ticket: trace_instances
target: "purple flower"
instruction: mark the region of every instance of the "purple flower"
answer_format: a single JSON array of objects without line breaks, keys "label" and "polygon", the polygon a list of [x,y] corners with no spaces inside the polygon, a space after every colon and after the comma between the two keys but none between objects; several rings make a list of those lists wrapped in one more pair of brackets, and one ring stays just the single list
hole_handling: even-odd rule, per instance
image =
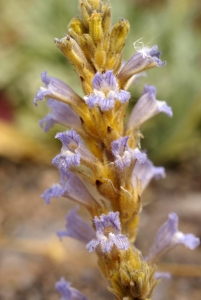
[{"label": "purple flower", "polygon": [[89,107],[92,108],[97,104],[99,105],[102,111],[107,111],[111,109],[115,106],[115,101],[119,101],[122,103],[128,102],[130,98],[130,93],[124,90],[119,90],[118,84],[115,76],[114,76],[112,71],[108,71],[104,74],[96,73],[92,81],[93,89],[94,89],[94,93],[89,95],[88,97],[84,97]]},{"label": "purple flower", "polygon": [[97,160],[91,152],[86,148],[81,140],[80,136],[77,134],[75,130],[71,129],[71,130],[64,132],[56,134],[56,138],[60,139],[63,145],[61,151],[61,153],[56,156],[53,160],[52,163],[62,172],[67,172],[70,167],[73,166],[79,166],[82,159],[82,163],[87,163],[92,164],[97,162]]},{"label": "purple flower", "polygon": [[169,107],[165,101],[160,101],[156,100],[156,90],[154,86],[147,86],[145,85],[143,93],[143,95],[138,101],[134,107],[129,118],[127,125],[127,130],[129,131],[139,127],[140,126],[146,121],[157,114],[161,112],[165,113],[166,114],[170,117],[172,117],[172,111],[171,107]]},{"label": "purple flower", "polygon": [[81,204],[88,208],[92,207],[96,202],[85,186],[82,182],[77,176],[72,173],[68,171],[67,173],[61,173],[61,183],[59,184],[55,184],[50,188],[46,190],[45,191],[41,196],[41,197],[45,199],[47,205],[48,203],[49,205],[51,197],[52,198],[57,198],[62,196],[67,198],[70,200],[74,201],[79,204]]},{"label": "purple flower", "polygon": [[46,87],[40,87],[35,98],[34,99],[34,103],[37,107],[37,101],[42,100],[46,97],[54,98],[63,102],[71,102],[72,104],[73,105],[82,103],[83,101],[69,86],[60,80],[56,78],[48,76],[46,71],[41,74],[42,83],[43,82],[44,83]]},{"label": "purple flower", "polygon": [[63,238],[64,236],[71,237],[86,244],[92,239],[95,237],[95,233],[93,229],[80,217],[79,217],[77,213],[78,207],[75,207],[75,208],[69,211],[66,217],[66,230],[64,231],[58,231],[57,234],[60,237],[58,238]]},{"label": "purple flower", "polygon": [[116,167],[120,168],[122,171],[125,167],[130,166],[130,165],[133,160],[137,160],[139,163],[143,163],[146,159],[146,154],[141,152],[138,148],[133,149],[128,146],[128,142],[129,136],[124,136],[126,137],[122,137],[117,140],[112,142],[111,146],[112,148],[112,152],[116,159],[114,163],[115,163]]},{"label": "purple flower", "polygon": [[58,123],[67,127],[72,127],[77,130],[81,130],[81,123],[80,118],[68,105],[56,100],[49,98],[47,105],[51,108],[51,112],[44,118],[40,121],[40,125],[44,130],[46,132],[56,123]]},{"label": "purple flower", "polygon": [[154,178],[157,179],[166,177],[165,176],[165,169],[162,167],[155,167],[152,162],[148,159],[147,158],[143,164],[142,164],[137,161],[134,168],[132,175],[132,183],[134,188],[138,186],[140,180],[141,189],[141,193],[146,188],[150,181]]},{"label": "purple flower", "polygon": [[200,240],[192,234],[183,234],[182,232],[178,231],[178,217],[176,213],[170,213],[169,216],[168,220],[161,226],[156,235],[156,237],[154,243],[151,248],[149,253],[147,259],[150,262],[154,262],[159,259],[162,255],[171,249],[180,244],[183,244],[188,248],[192,250],[196,248],[200,243]]},{"label": "purple flower", "polygon": [[161,51],[158,51],[158,49],[157,45],[156,45],[151,48],[147,47],[142,48],[144,49],[139,50],[131,57],[120,71],[116,78],[118,78],[120,83],[121,83],[121,87],[125,87],[132,76],[149,68],[157,66],[159,67],[163,66],[167,63],[160,60]]},{"label": "purple flower", "polygon": [[85,296],[76,289],[75,289],[71,287],[69,282],[65,281],[65,279],[63,278],[61,278],[60,281],[56,282],[55,287],[61,294],[62,298],[59,299],[62,300],[88,300]]},{"label": "purple flower", "polygon": [[96,229],[96,239],[92,239],[86,246],[86,247],[89,252],[93,252],[98,245],[100,245],[101,249],[104,253],[109,253],[112,249],[113,245],[116,245],[117,248],[121,250],[127,250],[129,247],[129,241],[127,237],[121,234],[121,226],[119,218],[119,212],[109,212],[108,216],[103,214],[100,217],[100,219],[97,217],[94,218],[94,221]]}]

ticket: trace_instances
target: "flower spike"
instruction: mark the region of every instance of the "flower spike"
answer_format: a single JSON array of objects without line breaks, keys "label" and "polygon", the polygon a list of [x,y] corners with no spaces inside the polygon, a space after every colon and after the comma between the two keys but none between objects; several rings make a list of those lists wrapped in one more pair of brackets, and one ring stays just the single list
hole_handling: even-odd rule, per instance
[{"label": "flower spike", "polygon": [[[81,205],[86,209],[93,221],[93,226],[89,226],[77,213],[77,206],[66,215],[66,228],[57,232],[59,238],[70,237],[85,243],[88,252],[97,251],[99,266],[102,272],[109,282],[109,289],[114,295],[116,299],[139,299],[148,300],[152,299],[152,293],[160,278],[170,278],[170,274],[166,273],[156,272],[155,262],[165,253],[180,243],[193,250],[200,244],[200,240],[192,234],[184,234],[178,230],[178,216],[174,213],[169,214],[168,221],[163,224],[159,230],[147,258],[142,257],[141,252],[133,244],[137,236],[141,210],[143,206],[142,193],[152,179],[165,177],[165,171],[163,167],[155,167],[147,157],[145,151],[140,151],[141,127],[148,120],[161,112],[172,118],[172,109],[167,103],[156,99],[156,87],[145,85],[142,95],[127,118],[127,109],[131,95],[127,88],[151,67],[161,67],[166,64],[160,59],[161,53],[156,46],[148,47],[138,40],[133,44],[136,52],[127,62],[123,62],[123,50],[130,27],[129,21],[121,17],[113,26],[111,20],[111,6],[108,0],[78,0],[80,15],[73,18],[68,25],[67,32],[63,38],[54,40],[57,46],[73,66],[79,77],[83,93],[82,98],[66,84],[57,78],[48,76],[46,71],[40,75],[44,86],[40,88],[34,100],[36,106],[38,101],[47,98],[47,104],[51,110],[49,114],[39,122],[42,128],[47,132],[56,122],[71,129],[56,134],[56,138],[60,140],[62,144],[61,152],[51,161],[59,170],[61,174],[60,183],[55,184],[44,192],[42,196],[48,205],[53,197],[64,197]],[[61,294],[61,300],[88,300],[79,291],[71,287],[69,283],[63,278],[56,284],[56,288]],[[138,48],[137,42],[143,46]],[[127,123],[125,127],[125,116]]]}]

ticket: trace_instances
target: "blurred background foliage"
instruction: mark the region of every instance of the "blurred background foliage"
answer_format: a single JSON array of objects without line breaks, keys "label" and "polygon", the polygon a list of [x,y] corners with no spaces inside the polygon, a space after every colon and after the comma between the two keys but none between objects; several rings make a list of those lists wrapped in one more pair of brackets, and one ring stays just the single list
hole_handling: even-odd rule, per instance
[{"label": "blurred background foliage", "polygon": [[[110,0],[113,7],[113,24],[121,17],[128,19],[131,25],[129,36],[125,49],[125,61],[134,53],[133,43],[141,38],[144,44],[150,46],[157,44],[162,51],[162,60],[167,60],[167,65],[161,69],[157,68],[147,71],[147,77],[141,79],[137,85],[133,85],[131,89],[133,103],[139,98],[144,84],[154,84],[157,88],[157,99],[166,100],[173,109],[174,116],[171,120],[162,114],[145,124],[142,130],[145,139],[141,143],[155,163],[179,162],[184,159],[201,155],[201,72],[201,0],[128,0],[124,1]],[[41,83],[39,74],[46,69],[49,75],[60,78],[73,88],[77,93],[82,94],[79,84],[79,80],[74,70],[54,44],[53,38],[62,37],[71,18],[78,14],[77,7],[77,0],[50,0],[46,1],[36,0],[29,1],[25,0],[7,0],[0,2],[0,30],[2,42],[0,48],[1,65],[0,80],[0,155],[6,156],[14,160],[28,157],[36,161],[49,163],[54,154],[59,151],[60,145],[56,143],[53,137],[56,131],[65,129],[56,125],[48,134],[44,134],[37,124],[40,119],[49,111],[45,103],[40,103],[38,108],[34,107],[32,100]]]}]

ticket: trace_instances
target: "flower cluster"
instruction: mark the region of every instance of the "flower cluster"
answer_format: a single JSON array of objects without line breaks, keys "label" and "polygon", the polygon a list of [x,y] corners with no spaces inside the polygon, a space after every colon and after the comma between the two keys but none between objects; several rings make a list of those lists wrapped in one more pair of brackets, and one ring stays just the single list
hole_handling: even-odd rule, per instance
[{"label": "flower cluster", "polygon": [[[100,269],[111,285],[109,289],[117,299],[150,299],[158,278],[169,275],[155,272],[158,259],[167,251],[179,244],[183,244],[193,250],[199,243],[199,239],[191,234],[184,234],[178,230],[178,216],[174,213],[170,213],[168,221],[164,223],[157,233],[156,238],[147,256],[143,257],[138,249],[134,246],[142,205],[141,196],[145,188],[153,178],[165,177],[164,167],[155,167],[144,152],[140,148],[140,125],[161,112],[171,117],[172,111],[165,101],[156,100],[156,90],[154,86],[145,86],[142,95],[134,107],[126,123],[124,118],[131,95],[127,90],[141,72],[153,67],[161,67],[166,64],[160,60],[161,53],[156,45],[151,48],[140,49],[126,62],[122,64],[122,53],[129,30],[129,24],[127,20],[121,19],[112,27],[111,22],[111,5],[101,0],[79,0],[80,16],[72,19],[68,26],[68,33],[62,39],[55,39],[56,46],[60,49],[73,66],[78,74],[84,95],[80,96],[65,83],[58,79],[47,75],[46,71],[40,76],[45,87],[40,87],[34,100],[35,105],[41,100],[48,99],[47,104],[52,111],[39,122],[46,132],[56,123],[60,123],[70,129],[55,135],[62,143],[61,151],[52,161],[53,165],[57,167],[61,174],[61,181],[45,191],[42,196],[46,203],[50,203],[51,198],[65,197],[86,208],[94,222],[91,226],[82,219],[77,213],[77,207],[68,213],[66,220],[66,229],[57,233],[61,239],[66,236],[77,239],[86,244],[86,249],[90,252],[95,251],[98,257]],[[62,278],[56,285],[64,300],[87,299]]]}]

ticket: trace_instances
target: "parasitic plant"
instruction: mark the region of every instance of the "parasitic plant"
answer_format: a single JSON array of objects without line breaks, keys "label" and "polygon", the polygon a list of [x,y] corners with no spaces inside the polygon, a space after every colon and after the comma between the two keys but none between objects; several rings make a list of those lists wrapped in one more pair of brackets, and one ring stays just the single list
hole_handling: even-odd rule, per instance
[{"label": "parasitic plant", "polygon": [[[45,191],[42,196],[48,204],[51,198],[63,196],[85,207],[92,220],[90,227],[77,213],[77,207],[69,212],[66,219],[66,230],[57,232],[60,239],[66,236],[74,238],[86,244],[86,249],[90,252],[95,251],[98,257],[98,264],[109,285],[109,289],[117,300],[148,300],[152,298],[152,293],[160,278],[168,274],[156,273],[156,265],[159,258],[166,252],[178,244],[182,244],[193,250],[199,243],[199,239],[191,234],[184,234],[178,230],[178,217],[175,213],[171,213],[167,222],[162,225],[147,256],[143,257],[141,253],[135,246],[135,242],[140,216],[143,206],[141,198],[142,193],[152,178],[165,177],[164,167],[155,167],[140,148],[140,126],[158,113],[162,112],[171,117],[172,111],[165,101],[156,100],[156,90],[154,86],[145,86],[141,97],[135,105],[126,123],[125,116],[131,95],[128,88],[144,70],[155,67],[161,67],[166,64],[160,60],[161,53],[156,45],[150,48],[146,47],[137,50],[127,62],[122,62],[122,55],[129,29],[129,22],[121,18],[113,27],[111,23],[111,5],[101,0],[79,0],[80,17],[75,17],[69,22],[67,35],[60,39],[55,39],[56,45],[73,66],[79,77],[84,96],[80,96],[65,83],[56,78],[48,76],[46,71],[41,76],[44,86],[40,88],[34,100],[35,105],[40,100],[48,99],[47,105],[51,108],[51,112],[39,122],[46,132],[57,122],[71,129],[56,135],[62,144],[61,152],[51,161],[59,170],[61,174],[61,181]],[[63,278],[55,284],[63,300],[87,299]]]}]

